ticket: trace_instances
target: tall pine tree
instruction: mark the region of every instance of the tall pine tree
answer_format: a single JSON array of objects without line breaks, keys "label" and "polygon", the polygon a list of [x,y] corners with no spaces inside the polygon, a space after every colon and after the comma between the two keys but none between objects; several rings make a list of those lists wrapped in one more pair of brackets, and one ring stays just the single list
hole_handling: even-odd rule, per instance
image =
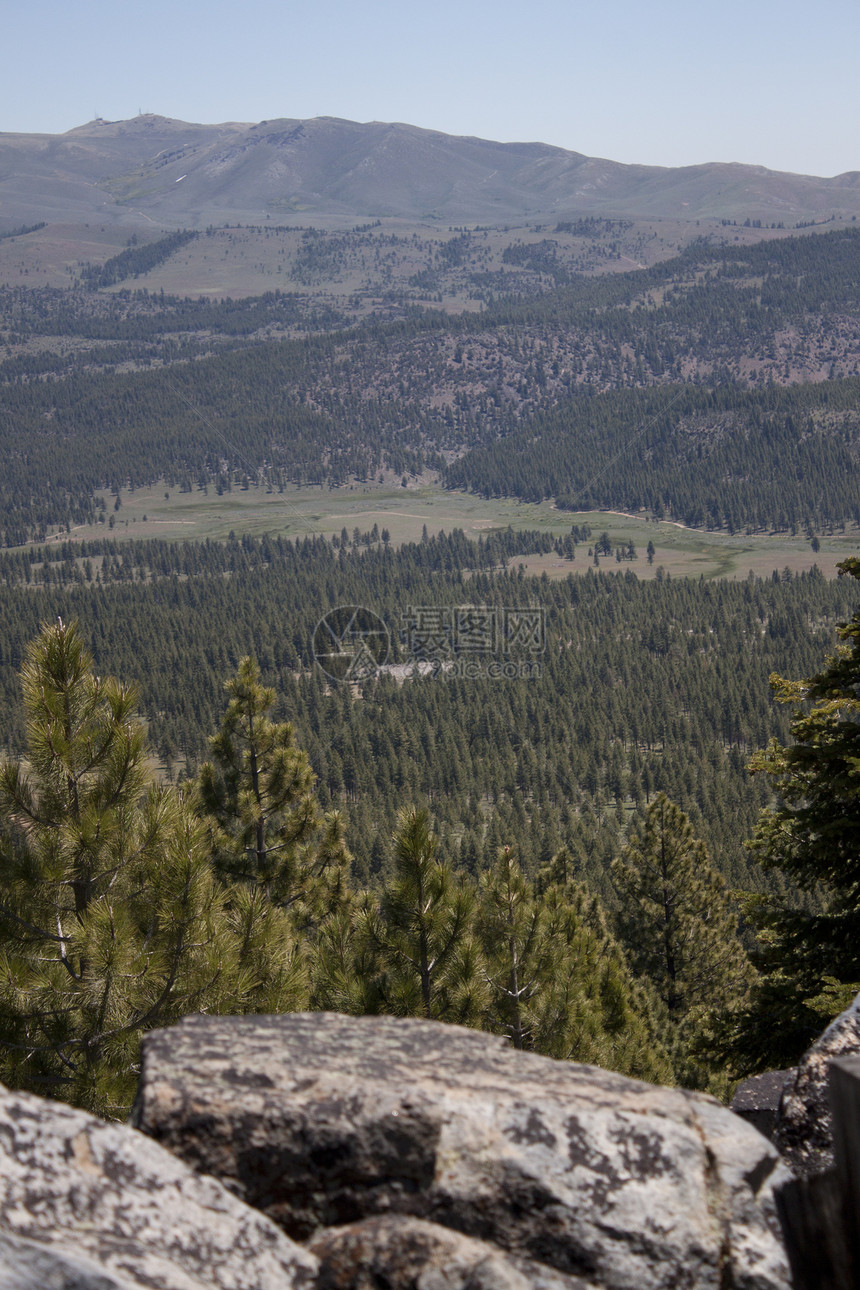
[{"label": "tall pine tree", "polygon": [[697,838],[687,816],[662,792],[651,802],[639,827],[634,830],[621,856],[612,863],[612,874],[620,906],[619,927],[634,969],[654,983],[672,1018],[679,1021],[692,1015],[698,1018],[746,993],[751,973],[737,934],[737,915],[732,911],[725,882],[710,863],[704,842]]},{"label": "tall pine tree", "polygon": [[241,963],[241,946],[225,915],[224,894],[212,871],[205,830],[190,810],[188,800],[155,785],[143,726],[136,714],[136,692],[112,679],[97,677],[77,625],[58,622],[29,647],[22,675],[28,742],[27,760],[0,768],[0,807],[3,829],[0,913],[0,1073],[7,1084],[36,1088],[107,1114],[122,1114],[134,1093],[140,1032],[198,1009],[240,1009],[250,983]]},{"label": "tall pine tree", "polygon": [[468,1024],[477,1020],[484,997],[477,948],[472,933],[473,893],[468,884],[455,876],[449,864],[438,858],[438,840],[432,830],[429,814],[424,808],[401,811],[394,840],[395,871],[378,901],[369,896],[365,899],[362,917],[363,941],[376,953],[376,1009],[401,1015],[413,1015]]},{"label": "tall pine tree", "polygon": [[323,817],[314,790],[315,777],[307,754],[296,745],[291,724],[272,721],[269,714],[275,702],[275,691],[262,683],[259,665],[249,656],[242,659],[236,676],[225,685],[230,697],[220,732],[210,740],[212,759],[201,767],[198,784],[201,806],[215,826],[213,843],[219,871],[231,879],[253,884],[274,906],[289,908],[300,922],[316,924],[337,909],[346,896],[349,859],[340,818],[335,812]]},{"label": "tall pine tree", "polygon": [[480,883],[477,928],[484,955],[485,970],[490,996],[491,1026],[501,1025],[515,1048],[534,1048],[540,1028],[541,1011],[550,981],[560,968],[564,947],[551,916],[549,903],[536,899],[533,886],[525,877],[510,847],[504,847],[499,854],[496,863],[483,877]]}]

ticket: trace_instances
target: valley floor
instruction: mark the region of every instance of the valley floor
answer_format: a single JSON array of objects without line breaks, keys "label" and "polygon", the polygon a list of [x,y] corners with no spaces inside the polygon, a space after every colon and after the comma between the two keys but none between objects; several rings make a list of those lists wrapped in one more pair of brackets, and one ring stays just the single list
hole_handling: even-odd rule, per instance
[{"label": "valley floor", "polygon": [[[336,536],[346,527],[351,541],[356,527],[361,534],[388,531],[392,545],[420,540],[425,528],[430,535],[460,529],[472,540],[498,527],[544,531],[556,538],[567,535],[573,525],[590,527],[594,540],[607,531],[614,550],[633,541],[637,558],[621,563],[641,578],[669,575],[744,578],[751,572],[761,577],[788,569],[797,574],[816,565],[828,577],[836,576],[837,564],[860,548],[860,532],[855,525],[820,535],[817,553],[803,532],[730,533],[688,528],[680,523],[609,511],[567,512],[548,501],[536,505],[511,498],[489,499],[432,485],[404,488],[390,479],[380,484],[358,484],[342,489],[313,486],[272,491],[261,488],[235,489],[220,496],[199,489],[186,493],[157,486],[122,494],[120,511],[113,512],[113,495],[103,494],[108,509],[105,523],[55,531],[49,541],[85,541],[109,536],[116,539],[222,540],[230,536]],[[560,559],[556,552],[522,557],[526,572],[559,578],[594,567],[588,552],[591,542],[578,545],[575,560]],[[600,568],[617,569],[615,554],[600,558]],[[654,543],[655,557],[649,563],[646,552],[649,541]]]}]

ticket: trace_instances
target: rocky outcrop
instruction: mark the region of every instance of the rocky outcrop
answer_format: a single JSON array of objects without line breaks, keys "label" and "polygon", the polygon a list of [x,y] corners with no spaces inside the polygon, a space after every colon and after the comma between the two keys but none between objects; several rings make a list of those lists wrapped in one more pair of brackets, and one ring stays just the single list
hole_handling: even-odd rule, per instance
[{"label": "rocky outcrop", "polygon": [[822,1172],[833,1165],[832,1123],[827,1090],[829,1065],[834,1058],[860,1055],[860,994],[847,1009],[833,1021],[802,1058],[793,1076],[784,1087],[778,1113],[775,1142],[795,1173],[806,1176]]},{"label": "rocky outcrop", "polygon": [[[789,1281],[773,1208],[772,1188],[783,1172],[774,1149],[762,1136],[708,1096],[646,1085],[608,1072],[513,1051],[500,1038],[426,1021],[297,1014],[276,1017],[193,1018],[147,1037],[134,1123],[196,1169],[221,1179],[233,1192],[325,1256],[320,1284],[358,1286],[382,1284],[349,1272],[350,1251],[368,1249],[374,1231],[383,1235],[387,1252],[360,1256],[397,1265],[424,1239],[431,1260],[481,1267],[480,1241],[513,1286],[575,1286],[576,1278],[610,1290],[670,1288],[784,1290]],[[408,1276],[390,1284],[434,1289],[449,1282]],[[320,1235],[320,1229],[357,1224],[341,1234]],[[472,1243],[446,1247],[453,1231]],[[366,1225],[375,1216],[388,1216],[384,1227]]]},{"label": "rocky outcrop", "polygon": [[201,1177],[146,1137],[126,1126],[108,1123],[66,1105],[0,1089],[0,1285],[6,1290],[211,1290],[310,1290],[319,1268],[314,1256],[296,1245],[263,1216],[241,1204],[215,1179]]},{"label": "rocky outcrop", "polygon": [[593,1284],[529,1260],[505,1253],[488,1243],[470,1238],[442,1226],[406,1216],[389,1215],[321,1231],[308,1245],[321,1261],[320,1290],[417,1290],[593,1290]]}]

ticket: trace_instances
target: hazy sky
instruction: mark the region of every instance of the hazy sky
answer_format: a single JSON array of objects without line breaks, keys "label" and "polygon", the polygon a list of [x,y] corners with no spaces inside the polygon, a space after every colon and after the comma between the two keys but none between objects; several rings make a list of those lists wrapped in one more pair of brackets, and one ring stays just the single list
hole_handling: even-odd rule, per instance
[{"label": "hazy sky", "polygon": [[729,0],[706,6],[691,0],[531,0],[443,0],[422,4],[390,0],[191,0],[27,0],[3,0],[0,131],[62,132],[99,115],[112,120],[150,111],[199,123],[329,115],[358,120],[396,120],[445,131],[503,140],[538,140],[613,160],[668,165],[734,160],[825,176],[860,168],[860,0]]}]

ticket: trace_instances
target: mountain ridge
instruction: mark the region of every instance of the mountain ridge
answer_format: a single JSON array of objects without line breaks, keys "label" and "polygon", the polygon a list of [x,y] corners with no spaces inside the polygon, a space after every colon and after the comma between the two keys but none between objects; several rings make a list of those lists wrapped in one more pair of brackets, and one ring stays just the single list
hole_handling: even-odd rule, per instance
[{"label": "mountain ridge", "polygon": [[860,170],[828,178],[793,174],[734,162],[708,162],[678,168],[619,163],[536,141],[502,142],[443,132],[399,122],[357,122],[326,116],[304,119],[286,117],[258,122],[189,123],[151,113],[122,121],[93,120],[59,135],[0,134],[0,227],[9,228],[38,219],[74,221],[96,217],[117,223],[199,228],[218,222],[298,221],[366,217],[490,224],[604,213],[644,218],[756,220],[794,224],[821,217],[849,218],[860,213]]}]

